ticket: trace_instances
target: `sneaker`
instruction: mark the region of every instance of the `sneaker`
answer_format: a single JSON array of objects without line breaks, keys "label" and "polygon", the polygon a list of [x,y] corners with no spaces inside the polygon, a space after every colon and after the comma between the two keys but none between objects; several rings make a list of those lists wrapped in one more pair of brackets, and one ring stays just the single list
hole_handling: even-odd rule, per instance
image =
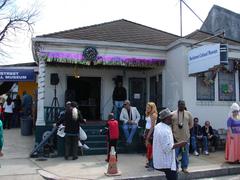
[{"label": "sneaker", "polygon": [[209,152],[208,151],[204,151],[205,156],[206,155],[209,155]]},{"label": "sneaker", "polygon": [[83,149],[87,150],[91,149],[85,144],[81,147],[83,147]]},{"label": "sneaker", "polygon": [[72,160],[77,160],[79,158],[77,157],[73,157]]},{"label": "sneaker", "polygon": [[149,168],[149,163],[146,163],[145,168]]},{"label": "sneaker", "polygon": [[196,151],[194,151],[194,155],[197,156],[199,156],[199,153]]},{"label": "sneaker", "polygon": [[153,167],[149,167],[148,166],[147,171],[154,171],[154,168]]},{"label": "sneaker", "polygon": [[182,171],[184,173],[189,174],[188,170],[185,168],[183,168]]}]

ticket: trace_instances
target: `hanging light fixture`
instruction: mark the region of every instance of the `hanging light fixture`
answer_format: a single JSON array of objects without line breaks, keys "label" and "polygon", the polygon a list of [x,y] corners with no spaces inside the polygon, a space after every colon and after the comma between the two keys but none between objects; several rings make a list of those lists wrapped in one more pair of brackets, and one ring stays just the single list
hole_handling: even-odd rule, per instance
[{"label": "hanging light fixture", "polygon": [[73,72],[73,76],[76,78],[80,78],[80,74],[79,71],[80,71],[78,67],[77,68],[77,64],[75,64]]}]

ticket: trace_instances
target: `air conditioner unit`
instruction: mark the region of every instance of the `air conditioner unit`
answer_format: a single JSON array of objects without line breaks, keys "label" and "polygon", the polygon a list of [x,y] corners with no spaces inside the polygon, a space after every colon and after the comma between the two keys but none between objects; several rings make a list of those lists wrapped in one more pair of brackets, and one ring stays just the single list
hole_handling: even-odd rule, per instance
[{"label": "air conditioner unit", "polygon": [[228,63],[228,45],[226,44],[220,44],[220,64],[222,64],[227,65]]}]

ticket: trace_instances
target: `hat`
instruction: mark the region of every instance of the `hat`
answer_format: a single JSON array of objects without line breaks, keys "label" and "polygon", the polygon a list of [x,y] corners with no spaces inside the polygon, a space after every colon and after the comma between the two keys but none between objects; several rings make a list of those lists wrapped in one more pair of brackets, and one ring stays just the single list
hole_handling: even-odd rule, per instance
[{"label": "hat", "polygon": [[172,115],[171,111],[167,108],[159,112],[159,117],[160,119],[164,119],[170,116],[172,116]]},{"label": "hat", "polygon": [[71,105],[71,101],[67,101],[66,104],[67,105]]},{"label": "hat", "polygon": [[237,103],[233,103],[230,108],[231,108],[232,113],[234,111],[239,111],[240,109],[239,105]]}]

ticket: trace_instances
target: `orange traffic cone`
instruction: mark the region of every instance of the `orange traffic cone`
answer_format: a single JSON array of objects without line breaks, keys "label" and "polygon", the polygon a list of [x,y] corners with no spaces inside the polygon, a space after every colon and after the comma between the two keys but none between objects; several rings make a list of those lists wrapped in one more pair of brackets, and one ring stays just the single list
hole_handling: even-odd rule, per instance
[{"label": "orange traffic cone", "polygon": [[120,170],[119,172],[117,166],[117,162],[115,149],[112,145],[110,155],[109,160],[107,173],[106,171],[105,175],[110,176],[117,176],[121,175],[121,174]]}]

